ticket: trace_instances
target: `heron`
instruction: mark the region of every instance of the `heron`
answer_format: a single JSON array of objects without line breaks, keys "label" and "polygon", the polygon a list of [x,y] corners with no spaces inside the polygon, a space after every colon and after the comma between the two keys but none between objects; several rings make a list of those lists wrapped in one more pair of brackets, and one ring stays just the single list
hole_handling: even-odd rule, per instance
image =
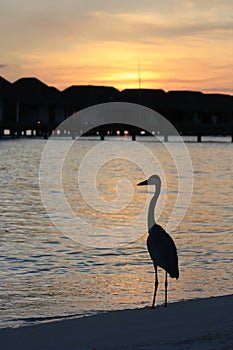
[{"label": "heron", "polygon": [[161,178],[157,175],[152,175],[148,179],[137,184],[138,186],[142,186],[155,185],[155,192],[150,202],[148,213],[148,231],[147,246],[149,254],[153,262],[155,273],[155,282],[153,299],[152,306],[153,310],[155,306],[156,295],[159,283],[158,278],[157,270],[158,266],[165,270],[165,302],[164,306],[167,307],[168,278],[168,273],[171,278],[179,279],[179,274],[178,259],[177,250],[174,242],[170,235],[159,225],[155,222],[155,218],[154,214],[155,208],[161,189]]}]

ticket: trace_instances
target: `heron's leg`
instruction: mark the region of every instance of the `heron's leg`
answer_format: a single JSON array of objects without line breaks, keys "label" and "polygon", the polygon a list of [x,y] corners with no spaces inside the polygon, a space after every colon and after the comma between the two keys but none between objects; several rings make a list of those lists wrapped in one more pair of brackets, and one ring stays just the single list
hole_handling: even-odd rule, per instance
[{"label": "heron's leg", "polygon": [[168,284],[167,272],[165,270],[165,302],[164,307],[167,307],[167,298]]},{"label": "heron's leg", "polygon": [[155,271],[155,281],[154,294],[153,298],[152,307],[150,308],[154,309],[155,305],[156,294],[158,286],[158,280],[157,271],[157,267],[158,266],[154,265]]}]

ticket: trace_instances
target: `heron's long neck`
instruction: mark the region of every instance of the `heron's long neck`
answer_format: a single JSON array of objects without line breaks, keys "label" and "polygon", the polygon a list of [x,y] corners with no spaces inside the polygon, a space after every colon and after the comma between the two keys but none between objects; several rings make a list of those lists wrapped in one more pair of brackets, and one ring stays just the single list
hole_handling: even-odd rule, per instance
[{"label": "heron's long neck", "polygon": [[161,186],[156,186],[155,189],[155,193],[150,202],[148,214],[148,231],[149,231],[151,227],[155,224],[155,208],[157,201],[158,197],[159,197]]}]

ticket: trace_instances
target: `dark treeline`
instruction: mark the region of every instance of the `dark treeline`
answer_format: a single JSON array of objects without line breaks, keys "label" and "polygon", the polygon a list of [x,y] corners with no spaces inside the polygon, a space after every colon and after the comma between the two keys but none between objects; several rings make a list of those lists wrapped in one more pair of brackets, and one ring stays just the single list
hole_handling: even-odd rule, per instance
[{"label": "dark treeline", "polygon": [[[140,104],[150,108],[160,113],[168,119],[177,129],[182,134],[233,134],[233,96],[222,94],[205,94],[200,92],[186,91],[172,91],[166,92],[162,90],[154,89],[127,89],[120,91],[113,87],[97,86],[72,86],[62,91],[52,87],[48,86],[36,78],[22,78],[12,83],[0,76],[0,136],[4,135],[4,130],[8,129],[12,135],[20,135],[28,130],[34,130],[37,136],[45,132],[51,133],[62,121],[74,113],[90,106],[97,104],[109,102],[128,102]],[[98,130],[104,134],[109,127],[104,126]],[[117,129],[123,129],[126,127],[117,125]],[[114,131],[114,126],[112,126],[111,130]]]}]

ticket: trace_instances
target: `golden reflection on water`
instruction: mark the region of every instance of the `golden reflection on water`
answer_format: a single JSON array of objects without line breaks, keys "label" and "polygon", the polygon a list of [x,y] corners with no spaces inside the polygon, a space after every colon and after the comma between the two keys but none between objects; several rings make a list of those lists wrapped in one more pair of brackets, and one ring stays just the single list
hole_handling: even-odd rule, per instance
[{"label": "golden reflection on water", "polygon": [[[98,197],[94,200],[103,200],[110,206],[118,200],[117,184],[123,179],[129,179],[133,186],[133,195],[131,199],[124,208],[116,213],[107,213],[101,210],[97,210],[87,203],[80,190],[78,183],[78,171],[85,154],[90,150],[90,144],[85,148],[83,143],[75,143],[69,152],[64,163],[63,170],[63,188],[68,202],[73,212],[85,222],[99,226],[108,227],[124,226],[135,219],[142,211],[145,205],[148,195],[148,188],[140,189],[137,188],[137,183],[145,179],[145,175],[142,169],[136,164],[129,159],[114,159],[105,163],[97,173],[95,178]],[[178,185],[178,181],[177,174],[173,171],[167,172],[168,165],[164,164],[164,169],[166,176],[166,183],[164,183],[160,197],[160,199],[157,204],[157,213],[161,213],[160,220],[166,222],[166,218],[170,216],[176,201]],[[166,163],[170,161],[174,164],[174,161],[170,159],[170,155],[162,145],[157,144],[158,152],[156,156],[159,162],[163,163],[161,152],[165,152],[166,159]],[[155,163],[154,174],[159,170]],[[130,191],[126,186],[122,191]],[[150,197],[152,193],[153,189],[150,189]],[[78,157],[81,152],[81,158]]]}]

